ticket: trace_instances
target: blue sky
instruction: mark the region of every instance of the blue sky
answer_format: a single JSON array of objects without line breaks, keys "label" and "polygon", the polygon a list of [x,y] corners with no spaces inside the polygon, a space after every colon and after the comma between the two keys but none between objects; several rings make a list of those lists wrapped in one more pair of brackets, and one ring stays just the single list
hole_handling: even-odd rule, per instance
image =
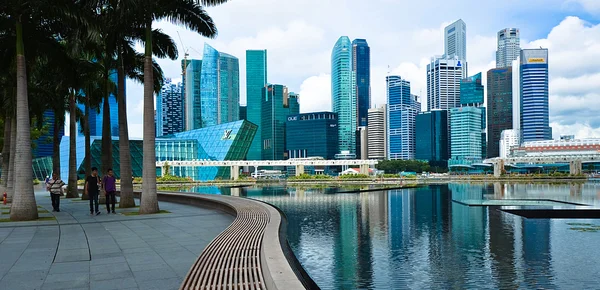
[{"label": "blue sky", "polygon": [[[183,51],[177,32],[181,35],[184,47],[189,50],[190,58],[200,58],[205,40],[218,50],[232,54],[240,59],[240,83],[242,103],[245,103],[245,49],[268,49],[268,82],[285,84],[293,91],[300,93],[301,111],[330,110],[330,56],[333,45],[341,35],[367,39],[371,48],[372,60],[371,86],[373,106],[385,103],[385,77],[387,73],[397,74],[411,81],[413,94],[425,96],[425,66],[431,56],[443,53],[443,27],[461,17],[467,24],[467,56],[470,74],[485,72],[495,65],[496,33],[507,26],[520,28],[522,48],[543,46],[549,48],[550,74],[550,98],[551,120],[555,135],[568,133],[583,137],[600,137],[600,78],[600,0],[559,0],[449,1],[427,0],[415,1],[393,0],[316,0],[294,1],[268,0],[237,0],[208,10],[220,30],[217,39],[206,39],[183,28],[163,22],[153,24],[176,39],[182,59]],[[134,137],[142,137],[142,86],[129,80],[127,85],[130,134]],[[181,78],[180,61],[158,60],[168,78]]]}]

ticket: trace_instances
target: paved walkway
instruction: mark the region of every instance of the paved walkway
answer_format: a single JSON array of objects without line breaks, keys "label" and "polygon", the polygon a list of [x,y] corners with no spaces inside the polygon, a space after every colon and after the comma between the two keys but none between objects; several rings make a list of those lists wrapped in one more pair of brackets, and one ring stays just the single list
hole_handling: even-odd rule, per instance
[{"label": "paved walkway", "polygon": [[[0,222],[0,289],[164,289],[178,289],[188,271],[206,245],[234,221],[233,217],[219,211],[172,203],[161,202],[159,207],[172,213],[143,216],[126,216],[123,212],[137,211],[137,209],[117,209],[117,214],[106,214],[105,208],[100,216],[89,216],[89,202],[83,201],[61,199],[61,213],[55,213],[56,220],[29,222]],[[41,212],[52,210],[50,199],[46,192],[35,193]],[[41,217],[54,215],[50,212],[40,214]],[[8,218],[8,214],[1,214],[0,219]],[[3,212],[8,211],[0,206]]]}]

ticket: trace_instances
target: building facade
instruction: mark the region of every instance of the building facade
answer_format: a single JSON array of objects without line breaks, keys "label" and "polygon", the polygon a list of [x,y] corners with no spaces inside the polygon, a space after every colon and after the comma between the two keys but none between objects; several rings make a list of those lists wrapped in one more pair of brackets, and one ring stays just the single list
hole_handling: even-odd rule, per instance
[{"label": "building facade", "polygon": [[258,129],[247,156],[248,160],[262,160],[262,137],[261,133],[262,111],[263,90],[267,84],[267,50],[246,50],[246,83],[247,105],[247,120],[258,126]]},{"label": "building facade", "polygon": [[[484,105],[484,87],[482,83],[482,77],[481,72],[470,77],[461,80],[460,93],[461,106],[465,106],[474,107],[478,108],[481,112],[481,129],[480,127],[481,135],[481,157],[484,158],[487,156],[487,135],[486,130],[487,126],[486,117],[486,108],[482,105]],[[453,135],[451,132],[451,136]],[[452,157],[455,155],[451,155]]]},{"label": "building facade", "polygon": [[520,142],[520,130],[511,129],[509,130],[503,130],[501,134],[500,143],[500,152],[499,157],[504,158],[508,158],[511,154],[511,150],[519,146]]},{"label": "building facade", "polygon": [[446,162],[449,156],[448,131],[448,111],[436,109],[431,111],[423,112],[417,115],[416,120],[416,144],[419,144],[416,148],[416,159],[435,162]]},{"label": "building facade", "polygon": [[295,115],[299,114],[298,95],[293,93],[289,93],[286,86],[274,84],[269,84],[263,89],[265,97],[262,103],[261,122],[262,151],[261,160],[282,160],[287,159],[286,145],[286,123],[288,115]]},{"label": "building facade", "polygon": [[197,60],[193,59],[188,61],[188,63],[185,69],[185,75],[183,78],[185,109],[185,130],[194,130],[202,127],[201,111],[201,78],[202,60]]},{"label": "building facade", "polygon": [[496,68],[502,68],[512,66],[512,62],[518,58],[520,54],[520,33],[518,28],[507,28],[500,30],[497,34],[497,40],[496,63]]},{"label": "building facade", "polygon": [[466,77],[466,64],[456,56],[452,57],[446,57],[438,56],[432,58],[430,64],[427,65],[427,110],[430,111],[436,109],[448,110],[460,105],[460,84],[462,79]]},{"label": "building facade", "polygon": [[347,36],[342,36],[337,41],[332,51],[331,59],[332,111],[338,114],[339,138],[339,151],[347,151],[356,154],[356,140],[357,118],[357,102],[355,88],[355,76],[352,70],[352,48],[350,40]]},{"label": "building facade", "polygon": [[156,95],[156,136],[163,136],[185,131],[184,112],[183,87],[182,83],[174,83],[168,78],[161,90],[162,91]]},{"label": "building facade", "polygon": [[246,120],[247,118],[247,106],[240,106],[239,111],[239,119],[242,120]]},{"label": "building facade", "polygon": [[[43,126],[47,131],[46,133],[41,135],[38,139],[32,140],[33,145],[32,148],[32,158],[49,157],[53,155],[53,146],[54,130],[58,129],[59,141],[65,133],[64,130],[65,119],[64,116],[60,116],[56,116],[53,110],[46,110],[43,114],[43,118],[42,122]],[[60,117],[62,117],[62,120],[59,120]]]},{"label": "building facade", "polygon": [[410,87],[410,83],[399,76],[387,76],[386,79],[387,88],[388,114],[387,122],[388,126],[387,143],[387,158],[391,160],[410,160],[415,159],[415,141],[416,117],[420,110],[420,103],[414,95],[411,95]]},{"label": "building facade", "polygon": [[376,159],[383,160],[387,158],[387,113],[386,104],[377,108],[369,109],[368,112],[368,125],[367,130],[368,138],[368,159]]},{"label": "building facade", "polygon": [[512,91],[513,87],[512,82],[512,67],[500,68],[492,69],[487,72],[487,103],[488,107],[487,116],[488,128],[487,132],[488,136],[487,149],[487,158],[499,157],[500,152],[499,143],[501,136],[503,130],[513,129],[513,98]]},{"label": "building facade", "polygon": [[338,153],[338,131],[337,114],[330,112],[316,112],[291,115],[287,115],[286,126],[286,149],[288,158],[297,158],[320,157],[330,160],[334,159],[336,153]]},{"label": "building facade", "polygon": [[470,164],[482,161],[482,116],[483,112],[479,107],[467,106],[467,107],[450,108],[450,128],[451,159],[448,164],[451,165],[454,161],[458,164]]},{"label": "building facade", "polygon": [[549,94],[548,49],[523,49],[520,58],[521,64],[520,68],[521,94],[521,129],[522,137],[524,142],[533,141],[549,140],[553,138],[549,124]]},{"label": "building facade", "polygon": [[368,122],[368,110],[371,106],[370,83],[370,47],[365,39],[355,39],[352,43],[352,71],[356,79],[355,84],[355,88],[357,103],[357,126],[367,126]]},{"label": "building facade", "polygon": [[467,57],[466,24],[461,18],[453,23],[444,28],[445,44],[445,55],[449,57],[456,56],[460,61],[467,62]]}]

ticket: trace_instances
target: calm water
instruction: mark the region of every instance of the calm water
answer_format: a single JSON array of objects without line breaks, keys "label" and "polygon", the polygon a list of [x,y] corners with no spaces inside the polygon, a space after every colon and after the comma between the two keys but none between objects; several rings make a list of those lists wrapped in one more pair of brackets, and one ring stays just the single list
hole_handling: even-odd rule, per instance
[{"label": "calm water", "polygon": [[[337,193],[340,189],[251,188],[239,190],[223,189],[214,193],[240,195],[265,201],[281,208],[289,218],[288,239],[296,255],[309,274],[322,289],[483,289],[532,289],[596,289],[600,287],[600,231],[594,231],[595,227],[600,227],[600,220],[527,219],[500,211],[498,207],[469,207],[451,200],[535,198],[549,199],[589,204],[600,207],[600,184],[570,185],[510,185],[492,184],[484,185],[450,184],[413,189],[393,190],[359,193]],[[207,192],[202,188],[195,188],[200,192]]]}]

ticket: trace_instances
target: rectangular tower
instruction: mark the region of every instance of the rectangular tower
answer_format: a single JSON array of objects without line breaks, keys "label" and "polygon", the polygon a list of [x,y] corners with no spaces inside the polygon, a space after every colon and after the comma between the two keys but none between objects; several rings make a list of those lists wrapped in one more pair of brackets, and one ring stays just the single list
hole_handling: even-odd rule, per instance
[{"label": "rectangular tower", "polygon": [[286,123],[288,115],[295,115],[299,114],[299,108],[298,95],[294,93],[289,93],[287,86],[269,84],[263,90],[265,98],[262,102],[261,112],[262,118],[261,123],[262,147],[261,156],[262,160],[280,160],[287,159],[286,144]]},{"label": "rectangular tower", "polygon": [[377,108],[369,109],[368,112],[368,125],[367,129],[368,139],[368,159],[377,159],[381,160],[386,159],[387,155],[387,105],[384,105]]},{"label": "rectangular tower", "polygon": [[482,137],[481,133],[482,123],[482,116],[483,112],[479,107],[464,107],[454,108],[450,110],[451,134],[451,163],[456,162],[455,164],[471,164],[475,162],[480,162],[482,157]]},{"label": "rectangular tower", "polygon": [[184,131],[184,102],[182,94],[183,86],[181,83],[173,83],[168,80],[163,86],[160,93],[157,96],[156,104],[157,108],[156,117],[156,132],[157,136],[165,136]]},{"label": "rectangular tower", "polygon": [[502,130],[512,129],[513,125],[512,121],[513,117],[513,100],[512,91],[513,87],[512,82],[512,66],[505,68],[500,68],[492,69],[487,72],[487,104],[488,108],[487,115],[488,128],[487,156],[489,158],[498,157],[500,153],[499,144]]},{"label": "rectangular tower", "polygon": [[338,137],[337,114],[330,112],[315,112],[308,113],[289,115],[286,121],[286,149],[288,158],[297,158],[320,157],[325,159],[332,160],[338,152]]},{"label": "rectangular tower", "polygon": [[352,70],[355,76],[356,81],[355,83],[355,87],[357,102],[357,127],[367,126],[368,122],[367,116],[371,101],[370,90],[370,47],[365,39],[355,39],[352,43]]},{"label": "rectangular tower", "polygon": [[416,100],[416,96],[410,94],[410,82],[404,80],[399,76],[388,76],[386,79],[387,86],[388,118],[387,157],[392,160],[402,159],[403,160],[410,160],[415,158],[415,120],[416,116],[420,110],[420,103]]},{"label": "rectangular tower", "polygon": [[449,153],[448,150],[449,146],[448,141],[448,110],[435,110],[420,113],[416,116],[416,144],[419,144],[416,148],[416,159],[440,163],[447,162]]},{"label": "rectangular tower", "polygon": [[193,60],[188,60],[183,86],[185,106],[185,130],[193,130],[201,128],[201,99],[200,95],[201,89],[201,76],[202,60],[191,59]]},{"label": "rectangular tower", "polygon": [[445,55],[449,57],[457,56],[460,61],[467,62],[467,53],[466,30],[466,26],[465,22],[461,18],[453,23],[445,27],[444,33],[445,39]]},{"label": "rectangular tower", "polygon": [[261,115],[263,95],[263,90],[267,83],[267,50],[246,50],[246,82],[247,104],[247,120],[258,126],[258,128],[253,140],[247,156],[247,160],[262,160],[262,133],[261,129],[262,115]]},{"label": "rectangular tower", "polygon": [[439,109],[446,110],[460,106],[460,84],[462,79],[466,77],[466,72],[465,63],[456,57],[444,57],[439,56],[431,58],[431,63],[427,65],[427,110]]},{"label": "rectangular tower", "polygon": [[348,151],[353,154],[356,154],[357,107],[357,102],[355,90],[355,75],[352,70],[352,50],[350,41],[347,36],[342,36],[337,41],[332,51],[331,60],[332,111],[338,114],[339,138],[339,151]]},{"label": "rectangular tower", "polygon": [[500,68],[512,66],[512,62],[518,58],[520,54],[520,34],[519,29],[515,28],[506,28],[499,31],[497,35],[496,67],[496,68]]},{"label": "rectangular tower", "polygon": [[524,49],[521,51],[520,62],[521,66],[520,70],[521,92],[521,133],[523,138],[522,142],[548,140],[552,139],[551,132],[549,125],[549,92],[548,53],[548,49]]}]

